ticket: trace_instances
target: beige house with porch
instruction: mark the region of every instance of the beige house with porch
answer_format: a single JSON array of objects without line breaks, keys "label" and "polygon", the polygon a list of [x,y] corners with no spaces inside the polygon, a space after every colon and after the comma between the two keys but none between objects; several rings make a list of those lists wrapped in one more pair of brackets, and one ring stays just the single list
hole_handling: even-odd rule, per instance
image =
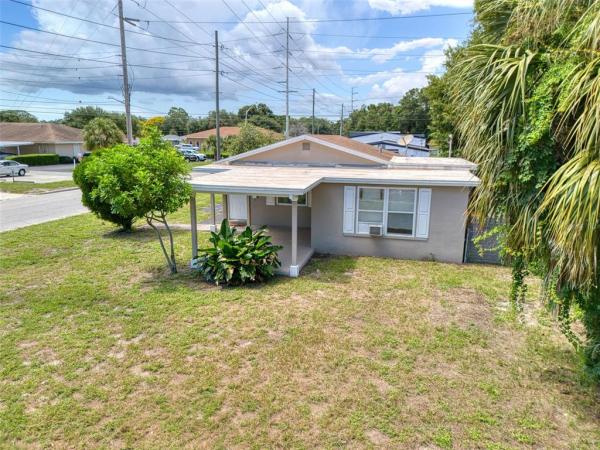
[{"label": "beige house with porch", "polygon": [[[399,157],[394,154],[348,138],[332,135],[303,135],[193,169],[191,181],[193,192],[211,193],[212,227],[216,227],[215,194],[223,194],[223,215],[233,221],[255,227],[267,225],[274,241],[284,247],[279,256],[282,261],[281,273],[295,278],[314,252],[347,255],[365,255],[412,259],[430,259],[459,263],[463,261],[467,205],[471,189],[480,182],[474,174],[475,164],[459,158],[439,158]],[[191,204],[193,258],[197,257],[197,222],[194,200]]]}]

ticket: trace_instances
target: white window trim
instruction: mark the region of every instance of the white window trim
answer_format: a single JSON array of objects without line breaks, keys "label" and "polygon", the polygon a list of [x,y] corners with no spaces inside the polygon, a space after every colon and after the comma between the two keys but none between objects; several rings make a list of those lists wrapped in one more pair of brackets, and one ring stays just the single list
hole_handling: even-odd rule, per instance
[{"label": "white window trim", "polygon": [[[359,231],[358,220],[359,212],[379,212],[381,211],[369,210],[359,210],[360,189],[383,189],[384,193],[384,201],[382,213],[383,213],[382,236],[392,238],[405,239],[426,240],[426,238],[416,238],[416,223],[418,207],[418,188],[390,187],[362,186],[357,186],[355,202],[355,220],[354,224],[355,228],[355,233],[345,233],[358,236],[370,236],[369,233],[360,233]],[[412,233],[410,234],[387,233],[387,229],[389,209],[388,204],[390,189],[397,190],[410,190],[414,192],[414,202],[412,214],[413,214]],[[392,213],[398,213],[411,214],[408,212],[400,212],[392,211]],[[378,224],[372,223],[372,225],[380,225]]]},{"label": "white window trim", "polygon": [[[414,238],[416,233],[416,220],[417,214],[418,192],[417,188],[385,188],[385,196],[386,200],[384,206],[385,213],[384,218],[384,236],[403,237],[407,237]],[[387,232],[388,216],[390,212],[388,200],[389,200],[389,190],[395,190],[414,191],[414,198],[412,216],[413,214],[412,229],[412,234],[390,233]],[[392,211],[390,213],[406,214],[410,214],[410,212]]]},{"label": "white window trim", "polygon": [[[360,212],[367,212],[382,213],[382,221],[381,226],[385,228],[385,217],[386,201],[387,193],[385,188],[379,187],[375,187],[371,186],[365,187],[359,186],[357,189],[355,201],[355,230],[356,234],[365,235],[370,234],[367,232],[359,233],[359,218]],[[368,210],[359,208],[360,202],[360,193],[362,189],[367,190],[383,190],[384,195],[383,202],[383,210]],[[379,226],[379,223],[371,222],[361,222],[361,223],[375,226]]]}]

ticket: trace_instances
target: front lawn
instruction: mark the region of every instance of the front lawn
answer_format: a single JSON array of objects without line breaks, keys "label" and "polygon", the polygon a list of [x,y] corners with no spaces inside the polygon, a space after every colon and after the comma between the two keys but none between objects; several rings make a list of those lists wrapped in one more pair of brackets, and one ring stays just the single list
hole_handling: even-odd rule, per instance
[{"label": "front lawn", "polygon": [[[511,273],[506,268],[367,258],[315,258],[298,279],[279,278],[263,286],[223,289],[203,283],[185,267],[190,255],[190,233],[175,231],[181,273],[170,277],[151,229],[122,234],[87,214],[0,234],[0,447],[115,448],[312,448],[316,447],[393,448],[593,448],[600,439],[598,391],[583,377],[579,360],[540,308],[529,306],[524,324],[512,319],[505,302]],[[535,304],[536,284],[530,290],[530,305]]]}]

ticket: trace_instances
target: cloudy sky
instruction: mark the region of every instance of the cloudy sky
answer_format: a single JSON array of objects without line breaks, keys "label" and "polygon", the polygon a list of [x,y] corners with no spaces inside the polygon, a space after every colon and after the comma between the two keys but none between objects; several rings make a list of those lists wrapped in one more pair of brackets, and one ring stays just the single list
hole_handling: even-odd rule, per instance
[{"label": "cloudy sky", "polygon": [[[135,25],[126,24],[127,55],[132,89],[132,112],[144,116],[165,114],[171,106],[182,106],[193,116],[204,116],[215,107],[215,61],[214,32],[218,29],[220,42],[220,87],[222,108],[236,111],[242,105],[258,102],[267,103],[277,113],[284,113],[285,17],[290,17],[290,112],[293,116],[310,115],[313,87],[316,91],[316,115],[333,119],[339,117],[341,105],[348,111],[354,98],[354,106],[381,101],[397,102],[406,90],[424,85],[428,74],[443,71],[443,50],[466,38],[472,16],[472,0],[123,0],[125,16],[136,20]],[[0,109],[24,109],[43,119],[54,119],[81,104],[97,105],[108,110],[121,110],[122,89],[117,0],[0,0],[1,31],[0,64]]]}]

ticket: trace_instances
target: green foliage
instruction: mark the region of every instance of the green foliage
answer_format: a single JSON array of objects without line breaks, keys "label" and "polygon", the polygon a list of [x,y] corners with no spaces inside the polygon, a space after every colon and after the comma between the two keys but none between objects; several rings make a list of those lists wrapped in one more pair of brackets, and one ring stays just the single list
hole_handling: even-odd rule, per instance
[{"label": "green foliage", "polygon": [[162,122],[161,127],[164,134],[187,135],[190,131],[190,122],[191,118],[184,108],[178,107],[171,107],[167,115]]},{"label": "green foliage", "polygon": [[32,166],[53,165],[59,163],[59,156],[56,154],[24,154],[26,155],[12,156],[6,158],[12,160]]},{"label": "green foliage", "polygon": [[[118,224],[124,229],[130,229],[135,219],[144,218],[157,233],[163,252],[172,272],[177,271],[174,253],[172,235],[166,219],[167,215],[176,211],[190,199],[191,188],[186,179],[189,169],[187,164],[170,144],[163,141],[157,128],[151,127],[146,129],[139,145],[135,147],[121,144],[95,152],[75,169],[73,176],[76,184],[82,189],[82,202],[102,219]],[[170,250],[166,249],[161,235],[154,222],[161,222],[167,230],[170,240]]]},{"label": "green foliage", "polygon": [[38,119],[35,116],[28,112],[23,110],[2,110],[0,113],[0,122],[9,122],[32,123],[37,123]]},{"label": "green foliage", "polygon": [[277,142],[279,139],[273,134],[264,131],[251,124],[241,125],[239,135],[226,138],[223,143],[223,150],[229,154],[234,155],[242,153],[264,146]]},{"label": "green foliage", "polygon": [[[60,122],[66,125],[81,129],[82,129],[91,121],[99,117],[110,119],[120,129],[123,134],[126,134],[126,118],[124,113],[109,112],[99,107],[88,106],[84,106],[65,113],[63,118]],[[133,133],[136,137],[141,129],[142,118],[136,116],[132,116],[132,125]]]},{"label": "green foliage", "polygon": [[241,285],[254,282],[261,282],[273,277],[275,273],[275,269],[281,265],[276,253],[283,247],[271,244],[271,238],[267,235],[264,227],[254,233],[249,226],[242,233],[237,234],[235,229],[230,227],[226,218],[222,223],[218,233],[211,232],[210,242],[214,246],[202,250],[198,260],[198,269],[205,279],[216,284]]},{"label": "green foliage", "polygon": [[463,155],[478,164],[478,174],[483,183],[474,190],[471,208],[481,221],[492,215],[503,217],[506,225],[506,245],[513,264],[513,288],[511,296],[517,309],[524,293],[524,276],[532,266],[544,276],[547,303],[553,309],[563,331],[571,342],[576,343],[570,328],[571,314],[574,308],[582,312],[586,333],[584,353],[590,371],[600,379],[600,297],[599,293],[600,205],[600,3],[587,0],[525,1],[490,0],[476,3],[475,29],[469,41],[456,55],[447,73],[448,86],[442,90],[450,94],[454,121],[459,133]]},{"label": "green foliage", "polygon": [[124,141],[124,137],[122,133],[112,120],[104,117],[98,117],[88,122],[83,131],[83,139],[87,150],[92,151],[113,146]]},{"label": "green foliage", "polygon": [[429,114],[428,101],[423,89],[415,88],[410,90],[402,97],[397,105],[390,103],[385,103],[362,105],[359,109],[355,109],[350,115],[348,120],[345,125],[346,131],[399,131],[407,133],[426,133],[429,120]]}]

